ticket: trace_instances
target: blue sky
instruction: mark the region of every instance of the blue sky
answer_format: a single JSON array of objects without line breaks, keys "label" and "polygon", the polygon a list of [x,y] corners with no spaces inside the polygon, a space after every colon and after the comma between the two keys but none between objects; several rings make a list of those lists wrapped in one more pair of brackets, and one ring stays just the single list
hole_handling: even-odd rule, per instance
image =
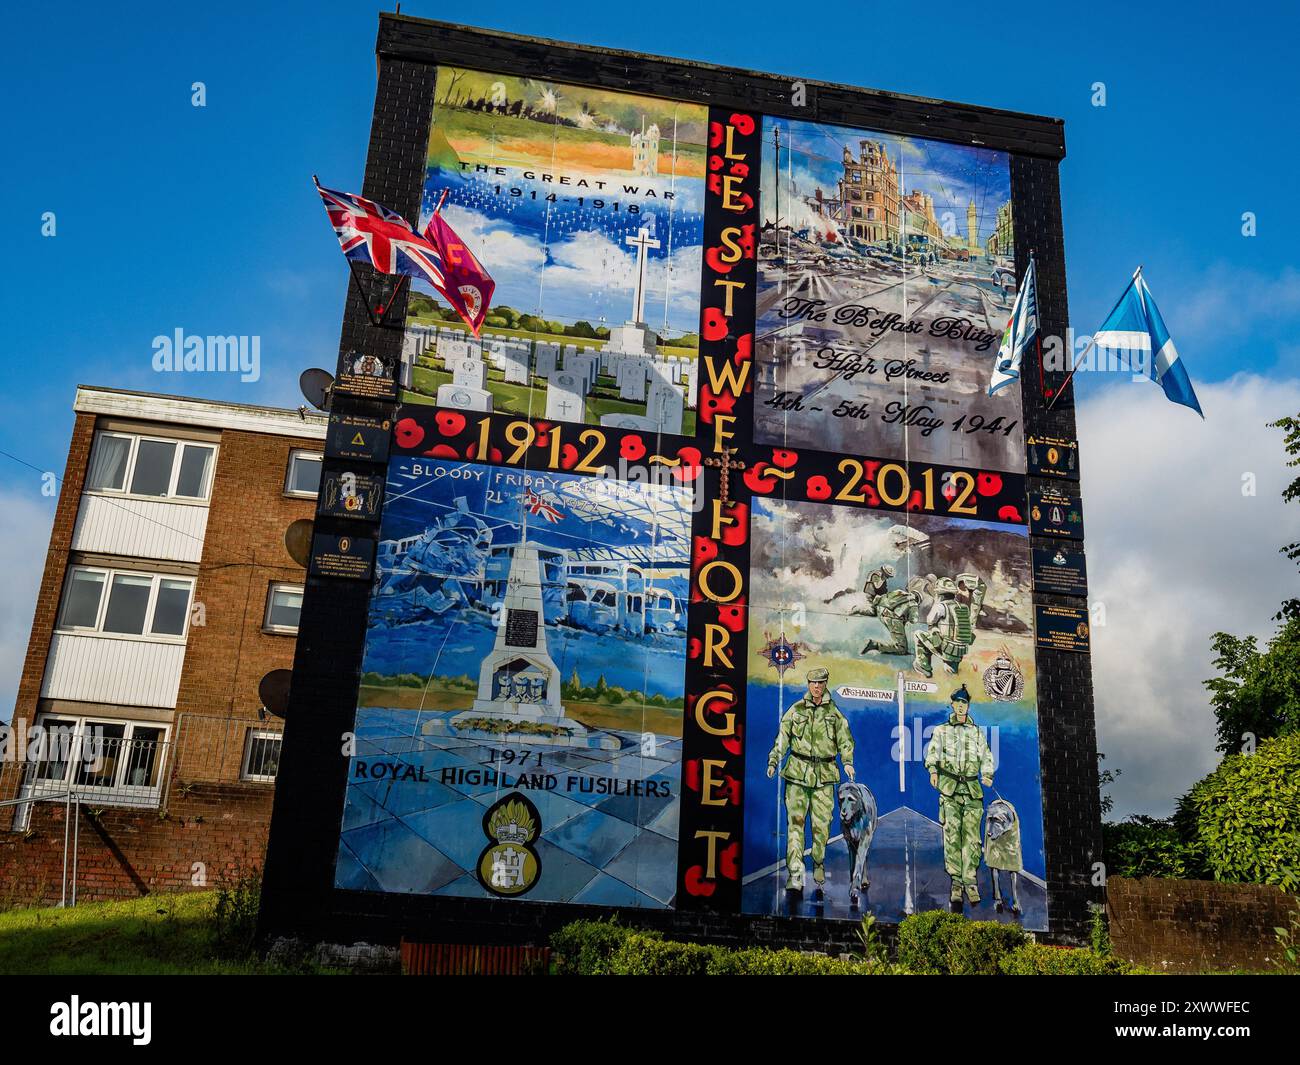
[{"label": "blue sky", "polygon": [[[931,2],[918,9],[874,3],[853,17],[882,31],[885,48],[843,39],[830,16],[772,3],[717,7],[667,0],[653,9],[576,1],[545,6],[513,0],[455,10],[415,0],[406,13],[476,21],[489,27],[1063,117],[1069,147],[1062,174],[1070,305],[1078,332],[1095,329],[1140,261],[1202,399],[1208,422],[1165,403],[1153,385],[1083,380],[1081,434],[1090,545],[1112,545],[1113,565],[1089,551],[1094,595],[1113,587],[1111,616],[1132,615],[1133,632],[1164,632],[1155,666],[1184,676],[1184,692],[1157,715],[1168,735],[1199,751],[1211,733],[1199,688],[1214,628],[1261,631],[1295,572],[1274,559],[1276,546],[1296,537],[1291,510],[1274,503],[1284,470],[1266,419],[1300,407],[1300,274],[1294,265],[1293,179],[1300,157],[1290,113],[1300,15],[1275,5],[1230,27],[1220,5],[1093,3],[1084,8]],[[333,364],[347,273],[310,182],[313,171],[334,188],[360,187],[374,92],[376,9],[371,3],[24,5],[9,11],[2,114],[9,229],[17,242],[5,258],[3,294],[9,356],[0,410],[0,449],[61,474],[77,382],[296,406],[296,377],[305,366]],[[263,379],[251,386],[207,375],[162,376],[151,371],[152,338],[180,327],[188,333],[260,335]],[[51,502],[40,495],[40,474],[0,455],[9,565],[31,570],[30,553],[43,554]],[[1186,755],[1142,753],[1151,735],[1133,741],[1121,804],[1159,808],[1193,773]],[[1159,537],[1131,511],[1148,480],[1153,493],[1223,492]],[[30,577],[1,625],[0,694],[8,704],[35,588]],[[1126,569],[1147,579],[1212,532],[1246,574],[1190,553],[1139,602]],[[1098,680],[1102,746],[1113,750],[1133,712],[1118,692],[1107,711],[1099,632]],[[1237,500],[1239,472],[1258,474],[1256,503]],[[190,106],[194,81],[206,84],[207,107]],[[1257,215],[1258,237],[1240,235],[1245,211]],[[1209,599],[1158,599],[1187,586]],[[57,217],[57,237],[41,237],[41,216]],[[1206,470],[1226,460],[1219,482],[1205,487]],[[1092,106],[1095,82],[1105,83],[1106,107]],[[1170,699],[1163,686],[1153,682],[1145,699]]]}]

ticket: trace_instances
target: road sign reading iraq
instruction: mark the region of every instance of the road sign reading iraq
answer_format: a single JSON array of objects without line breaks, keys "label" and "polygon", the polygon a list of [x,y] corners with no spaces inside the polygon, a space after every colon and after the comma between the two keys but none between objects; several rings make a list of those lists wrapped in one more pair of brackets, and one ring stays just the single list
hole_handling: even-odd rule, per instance
[{"label": "road sign reading iraq", "polygon": [[[1011,140],[965,127],[967,110],[925,127],[875,128],[852,101],[798,110],[737,73],[735,100],[769,100],[773,110],[655,95],[666,61],[625,59],[624,79],[580,76],[594,53],[552,46],[554,69],[527,69],[521,57],[484,70],[468,52],[432,34],[422,224],[437,205],[498,283],[479,338],[436,293],[412,284],[362,655],[332,885],[450,914],[480,900],[859,921],[868,912],[889,923],[934,907],[1048,929],[1033,587],[1022,388],[987,389],[1028,249],[1018,248]],[[403,19],[403,50],[426,24]],[[1060,222],[1033,215],[1039,233]]]}]

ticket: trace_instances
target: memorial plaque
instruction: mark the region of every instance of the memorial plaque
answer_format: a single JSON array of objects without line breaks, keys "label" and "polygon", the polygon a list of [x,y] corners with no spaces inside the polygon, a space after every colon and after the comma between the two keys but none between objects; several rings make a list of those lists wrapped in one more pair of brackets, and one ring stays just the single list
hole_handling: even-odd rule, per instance
[{"label": "memorial plaque", "polygon": [[1034,548],[1033,553],[1033,583],[1035,591],[1087,598],[1086,557],[1082,551],[1061,547],[1057,548]]},{"label": "memorial plaque", "polygon": [[1080,480],[1077,440],[1053,437],[1028,436],[1026,440],[1027,456],[1027,471],[1029,475],[1076,481]]},{"label": "memorial plaque", "polygon": [[1084,535],[1084,525],[1080,501],[1078,496],[1063,489],[1052,489],[1028,492],[1030,524],[1031,533],[1035,535],[1045,535],[1075,539],[1082,539]]},{"label": "memorial plaque", "polygon": [[351,350],[340,356],[333,392],[361,398],[394,401],[397,397],[396,365],[398,360],[393,356],[383,356]]},{"label": "memorial plaque", "polygon": [[1041,649],[1059,650],[1078,653],[1088,653],[1090,649],[1089,637],[1090,633],[1089,615],[1087,609],[1052,605],[1037,605],[1036,610],[1036,646]]},{"label": "memorial plaque", "polygon": [[519,647],[534,647],[537,642],[539,620],[537,612],[531,610],[509,609],[507,613],[506,622],[505,643],[510,646]]},{"label": "memorial plaque", "polygon": [[375,546],[374,540],[361,537],[339,536],[321,533],[314,536],[311,560],[310,575],[317,576],[367,580],[371,577]]},{"label": "memorial plaque", "polygon": [[379,520],[384,486],[384,477],[376,475],[344,471],[340,472],[327,472],[323,475],[320,488],[318,514],[370,521]]},{"label": "memorial plaque", "polygon": [[325,457],[381,463],[387,462],[392,424],[389,419],[351,415],[331,415],[326,438]]}]

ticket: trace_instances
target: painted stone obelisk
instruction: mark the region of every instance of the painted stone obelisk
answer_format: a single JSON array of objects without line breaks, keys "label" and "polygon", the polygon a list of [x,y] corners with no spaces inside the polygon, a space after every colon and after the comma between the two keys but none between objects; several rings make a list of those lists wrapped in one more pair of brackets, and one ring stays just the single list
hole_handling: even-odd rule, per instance
[{"label": "painted stone obelisk", "polygon": [[587,733],[582,725],[566,716],[561,700],[559,670],[547,650],[539,555],[537,545],[523,542],[511,549],[511,562],[493,648],[481,664],[477,696],[471,709],[453,719],[453,726],[466,725],[476,718],[555,725],[575,737]]}]

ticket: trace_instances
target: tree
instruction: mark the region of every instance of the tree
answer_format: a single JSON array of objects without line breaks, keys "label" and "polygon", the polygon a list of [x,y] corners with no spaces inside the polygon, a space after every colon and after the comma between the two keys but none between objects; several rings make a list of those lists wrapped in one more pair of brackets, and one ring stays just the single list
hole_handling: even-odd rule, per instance
[{"label": "tree", "polygon": [[[1271,424],[1271,427],[1280,428],[1285,433],[1284,448],[1288,456],[1287,466],[1291,468],[1300,467],[1300,413],[1293,417],[1284,417]],[[1284,617],[1294,620],[1300,617],[1300,598],[1292,597],[1284,602],[1278,615],[1279,620]],[[1300,476],[1296,476],[1283,491],[1282,497],[1285,502],[1300,502]],[[1281,552],[1300,566],[1300,542],[1295,542],[1281,547]]]},{"label": "tree", "polygon": [[[1210,640],[1216,655],[1213,666],[1223,675],[1206,681],[1217,722],[1217,750],[1223,753],[1236,752],[1263,739],[1285,735],[1300,730],[1300,598],[1285,599],[1274,619],[1284,623],[1262,652],[1253,636],[1239,637],[1217,631]],[[1283,445],[1291,468],[1300,467],[1300,414],[1268,424],[1285,432]],[[1282,493],[1284,502],[1300,502],[1300,476],[1295,477]],[[1300,542],[1283,546],[1280,551],[1300,565]]]},{"label": "tree", "polygon": [[1106,759],[1106,754],[1098,752],[1097,756],[1098,762],[1098,783],[1100,795],[1100,811],[1103,817],[1107,815],[1112,811],[1115,799],[1104,790],[1109,786],[1114,783],[1117,778],[1122,775],[1122,770],[1118,769],[1112,770],[1102,770],[1099,764]]},{"label": "tree", "polygon": [[1215,633],[1211,642],[1216,655],[1213,665],[1223,675],[1206,681],[1217,722],[1217,750],[1223,753],[1234,753],[1261,740],[1300,731],[1300,615],[1287,620],[1264,650],[1260,651],[1254,636],[1239,638],[1223,632]]}]

